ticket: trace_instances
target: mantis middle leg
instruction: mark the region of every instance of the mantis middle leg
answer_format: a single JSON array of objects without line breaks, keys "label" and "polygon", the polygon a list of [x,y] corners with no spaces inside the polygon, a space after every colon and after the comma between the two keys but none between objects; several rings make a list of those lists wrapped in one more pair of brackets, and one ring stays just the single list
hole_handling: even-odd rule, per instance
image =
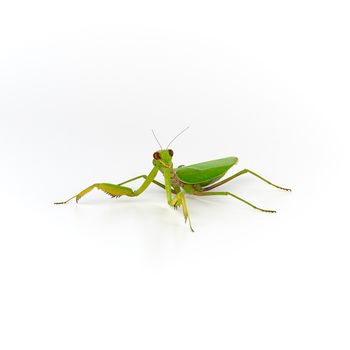
[{"label": "mantis middle leg", "polygon": [[[133,181],[137,180],[141,178],[147,179],[147,175],[140,175],[138,176],[133,178],[125,181],[121,183],[118,184],[118,186],[120,186]],[[162,188],[162,189],[166,189],[164,184],[161,183],[155,180],[152,180],[152,184],[153,183],[158,186]],[[177,194],[176,193],[173,189],[172,192],[173,194]]]}]

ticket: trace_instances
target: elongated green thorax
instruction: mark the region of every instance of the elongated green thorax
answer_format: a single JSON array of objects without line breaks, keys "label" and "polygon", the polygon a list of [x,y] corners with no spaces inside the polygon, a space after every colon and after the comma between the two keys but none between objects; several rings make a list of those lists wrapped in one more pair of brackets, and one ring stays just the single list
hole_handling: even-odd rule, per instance
[{"label": "elongated green thorax", "polygon": [[171,150],[165,149],[167,150],[160,150],[154,153],[153,156],[153,164],[162,172],[164,177],[167,200],[169,204],[172,202],[172,198],[171,193],[172,195],[171,180],[171,172],[173,172],[173,165],[172,161],[173,151]]}]

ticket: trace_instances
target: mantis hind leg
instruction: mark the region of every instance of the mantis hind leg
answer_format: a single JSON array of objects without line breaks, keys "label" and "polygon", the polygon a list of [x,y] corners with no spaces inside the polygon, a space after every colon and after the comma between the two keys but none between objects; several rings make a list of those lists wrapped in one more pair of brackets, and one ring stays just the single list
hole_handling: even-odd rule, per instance
[{"label": "mantis hind leg", "polygon": [[198,192],[196,191],[192,193],[193,195],[202,196],[213,196],[228,195],[233,197],[257,210],[264,212],[272,213],[276,213],[276,211],[272,210],[268,210],[260,208],[249,202],[240,197],[237,196],[229,192]]},{"label": "mantis hind leg", "polygon": [[248,169],[245,169],[225,179],[210,186],[203,188],[203,191],[209,191],[226,183],[244,174],[250,173],[252,175],[258,178],[268,184],[279,189],[287,191],[291,191],[291,189],[282,187],[279,186],[274,184],[268,180],[264,178],[258,174]]}]

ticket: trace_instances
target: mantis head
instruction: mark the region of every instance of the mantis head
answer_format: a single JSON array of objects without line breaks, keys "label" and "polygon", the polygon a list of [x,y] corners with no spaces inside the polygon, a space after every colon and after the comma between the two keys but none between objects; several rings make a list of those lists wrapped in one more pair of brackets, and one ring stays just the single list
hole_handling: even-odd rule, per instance
[{"label": "mantis head", "polygon": [[169,149],[165,149],[167,150],[160,150],[156,151],[153,155],[153,162],[155,165],[158,164],[162,166],[167,168],[171,168],[172,166],[172,158],[174,153],[173,150]]},{"label": "mantis head", "polygon": [[161,148],[160,150],[156,151],[153,155],[153,164],[155,165],[159,165],[168,168],[172,168],[172,158],[174,153],[173,150],[169,149],[170,144],[179,136],[189,128],[190,127],[187,127],[183,130],[172,139],[166,148],[167,149],[163,149],[155,134],[153,130],[152,131],[153,134],[157,142]]}]

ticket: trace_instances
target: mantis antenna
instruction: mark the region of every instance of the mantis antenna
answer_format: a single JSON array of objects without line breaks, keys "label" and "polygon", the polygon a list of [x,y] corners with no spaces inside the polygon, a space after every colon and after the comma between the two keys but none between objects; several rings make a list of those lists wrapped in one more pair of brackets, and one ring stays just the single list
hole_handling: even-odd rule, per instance
[{"label": "mantis antenna", "polygon": [[180,136],[182,134],[188,129],[189,129],[189,126],[187,127],[178,134],[171,140],[166,149],[168,149],[168,148],[174,140]]},{"label": "mantis antenna", "polygon": [[154,136],[161,149],[163,149],[158,139],[155,134],[154,130],[152,129],[153,136]]}]

